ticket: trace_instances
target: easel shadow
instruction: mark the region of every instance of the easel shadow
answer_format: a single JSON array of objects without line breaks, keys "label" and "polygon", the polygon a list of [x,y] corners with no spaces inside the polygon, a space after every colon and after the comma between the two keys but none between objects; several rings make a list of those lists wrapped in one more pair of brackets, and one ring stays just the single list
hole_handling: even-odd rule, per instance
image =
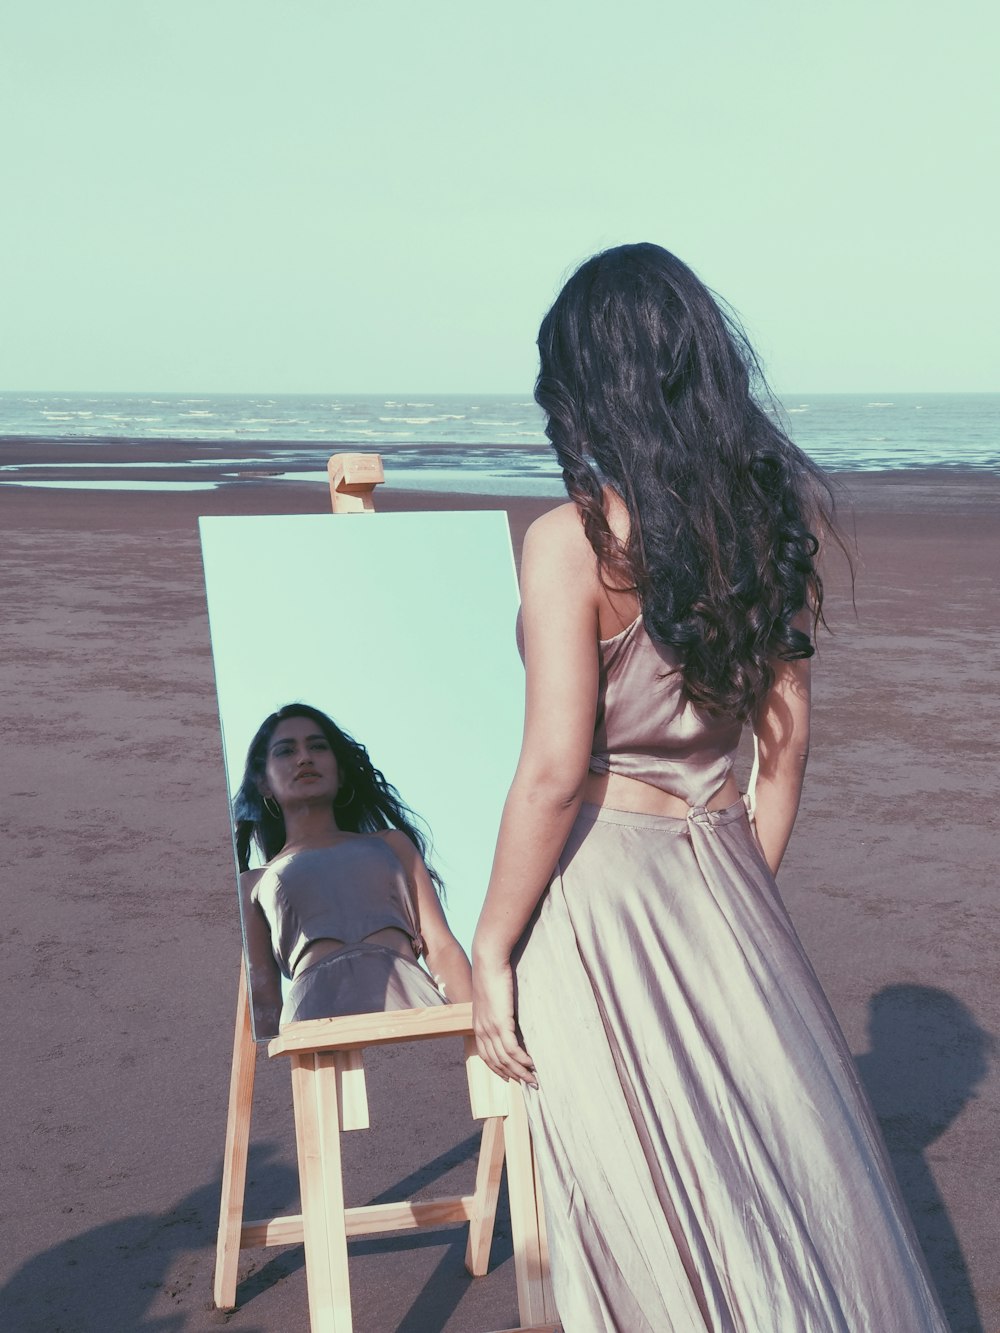
[{"label": "easel shadow", "polygon": [[855,1060],[879,1120],[900,1186],[947,1318],[955,1333],[984,1333],[960,1243],[924,1153],[958,1117],[988,1072],[997,1046],[995,1039],[977,1024],[970,1010],[953,995],[937,988],[912,984],[888,985],[869,1001],[869,1050]]},{"label": "easel shadow", "polygon": [[[105,1333],[111,1329],[127,1329],[136,1333],[177,1333],[192,1326],[190,1304],[173,1314],[151,1313],[151,1308],[172,1281],[172,1270],[184,1254],[201,1255],[213,1244],[222,1175],[188,1193],[164,1213],[131,1214],[75,1235],[26,1261],[0,1291],[3,1328],[25,1333],[51,1333],[55,1329],[71,1327],[81,1333]],[[259,1191],[281,1208],[293,1203],[299,1187],[295,1170],[273,1159],[278,1146],[265,1143],[251,1149],[250,1167]]]},{"label": "easel shadow", "polygon": [[[398,1327],[398,1333],[425,1333],[428,1328],[442,1327],[456,1310],[472,1280],[464,1265],[468,1227],[462,1226],[421,1233],[412,1232],[349,1241],[349,1251],[352,1257],[397,1254],[447,1244],[447,1249],[421,1289]],[[457,1166],[474,1159],[480,1148],[481,1134],[475,1133],[418,1168],[369,1201],[373,1204],[389,1203],[401,1197],[410,1198],[445,1176]],[[301,1244],[279,1254],[244,1279],[237,1287],[237,1307],[242,1308],[254,1298],[304,1268],[304,1250]],[[491,1272],[513,1257],[508,1201],[505,1188],[501,1187],[490,1265]]]}]

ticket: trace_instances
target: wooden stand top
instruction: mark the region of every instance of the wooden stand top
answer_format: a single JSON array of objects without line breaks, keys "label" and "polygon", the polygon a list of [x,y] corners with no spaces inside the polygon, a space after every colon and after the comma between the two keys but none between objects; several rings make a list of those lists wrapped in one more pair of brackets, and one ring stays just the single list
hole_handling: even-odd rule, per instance
[{"label": "wooden stand top", "polygon": [[342,453],[332,455],[328,461],[327,468],[331,497],[331,505],[334,513],[375,513],[373,494],[375,486],[384,482],[384,471],[381,455],[374,453]]},{"label": "wooden stand top", "polygon": [[472,1010],[471,1001],[412,1009],[311,1020],[292,1023],[267,1045],[270,1057],[304,1051],[335,1051],[405,1041],[413,1041],[451,1035],[472,1035]]}]

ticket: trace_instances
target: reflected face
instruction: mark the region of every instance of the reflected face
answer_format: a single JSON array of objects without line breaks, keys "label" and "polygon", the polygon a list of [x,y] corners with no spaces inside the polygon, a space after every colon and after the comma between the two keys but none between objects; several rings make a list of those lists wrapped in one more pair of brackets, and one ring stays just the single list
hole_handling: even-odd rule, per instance
[{"label": "reflected face", "polygon": [[336,797],[340,781],[338,766],[328,740],[314,721],[306,717],[290,717],[278,724],[269,742],[264,778],[260,785],[262,795],[272,797],[284,810],[289,804],[318,802],[329,803]]}]

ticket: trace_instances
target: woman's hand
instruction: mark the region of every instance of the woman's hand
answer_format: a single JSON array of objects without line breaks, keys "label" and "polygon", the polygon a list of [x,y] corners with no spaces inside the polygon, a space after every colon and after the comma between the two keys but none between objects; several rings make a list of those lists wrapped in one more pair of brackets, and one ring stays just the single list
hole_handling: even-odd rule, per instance
[{"label": "woman's hand", "polygon": [[533,1062],[518,1040],[515,1027],[513,994],[514,990],[512,969],[509,959],[501,962],[476,962],[473,968],[473,1023],[479,1054],[491,1070],[506,1080],[510,1078],[538,1087]]}]

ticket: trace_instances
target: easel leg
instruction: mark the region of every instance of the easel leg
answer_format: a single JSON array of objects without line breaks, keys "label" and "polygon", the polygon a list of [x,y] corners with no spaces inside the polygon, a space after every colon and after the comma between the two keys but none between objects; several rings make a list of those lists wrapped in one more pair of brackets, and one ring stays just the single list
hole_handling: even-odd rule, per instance
[{"label": "easel leg", "polygon": [[215,1306],[222,1309],[232,1309],[236,1302],[236,1287],[242,1228],[252,1102],[256,1062],[256,1048],[252,1035],[245,966],[241,958],[236,1020],[223,1167],[220,1213],[213,1294]]},{"label": "easel leg", "polygon": [[546,1274],[543,1270],[534,1166],[526,1110],[520,1084],[513,1080],[508,1083],[509,1111],[504,1122],[513,1245],[520,1321],[526,1327],[544,1323],[546,1316]]},{"label": "easel leg", "polygon": [[539,1176],[538,1162],[532,1145],[532,1157],[536,1218],[538,1232],[542,1298],[544,1310],[544,1318],[548,1320],[557,1320],[557,1313],[552,1289],[544,1208]]},{"label": "easel leg", "polygon": [[338,1072],[335,1057],[329,1053],[292,1054],[292,1084],[302,1212],[310,1325],[312,1333],[352,1333],[352,1325],[338,1107]]},{"label": "easel leg", "polygon": [[367,1129],[370,1125],[366,1083],[362,1049],[353,1049],[334,1053],[334,1061],[337,1071],[338,1108],[341,1130]]},{"label": "easel leg", "polygon": [[502,1117],[490,1117],[484,1121],[465,1261],[466,1270],[474,1277],[487,1273],[492,1242],[504,1156],[504,1123]]}]

